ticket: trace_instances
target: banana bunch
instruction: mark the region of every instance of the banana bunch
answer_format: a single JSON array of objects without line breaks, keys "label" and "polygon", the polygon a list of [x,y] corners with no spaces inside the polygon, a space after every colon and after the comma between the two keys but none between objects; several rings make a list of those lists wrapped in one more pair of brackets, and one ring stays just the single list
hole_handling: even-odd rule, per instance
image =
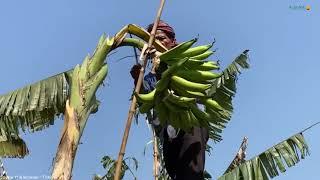
[{"label": "banana bunch", "polygon": [[[157,114],[161,124],[169,124],[175,127],[188,131],[195,126],[207,127],[212,128],[218,132],[221,131],[221,125],[215,121],[214,117],[217,115],[222,116],[225,110],[211,97],[209,97],[207,91],[211,86],[213,80],[221,76],[221,74],[213,71],[219,69],[219,64],[214,61],[207,61],[206,59],[211,56],[214,52],[209,49],[214,45],[212,44],[205,45],[194,47],[191,46],[198,40],[193,38],[192,40],[182,43],[174,48],[159,55],[160,60],[168,65],[168,69],[162,73],[161,78],[157,83],[155,88],[152,92],[145,94],[135,94],[141,105],[139,108],[140,113],[146,113],[153,108]],[[200,108],[200,106],[204,106],[205,110]]]}]

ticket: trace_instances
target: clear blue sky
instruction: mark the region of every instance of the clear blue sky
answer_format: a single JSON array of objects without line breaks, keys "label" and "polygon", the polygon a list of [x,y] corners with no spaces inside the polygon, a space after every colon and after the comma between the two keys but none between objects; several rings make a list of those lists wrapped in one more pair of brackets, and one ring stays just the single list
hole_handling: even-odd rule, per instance
[{"label": "clear blue sky", "polygon": [[[320,1],[276,0],[255,1],[251,0],[242,1],[228,0],[221,1],[209,0],[186,1],[182,0],[169,0],[166,4],[162,17],[175,27],[178,41],[186,41],[200,34],[199,44],[210,43],[215,37],[217,52],[215,58],[219,59],[224,67],[245,49],[250,49],[251,69],[243,73],[238,82],[238,92],[234,101],[235,112],[231,121],[223,134],[224,139],[221,143],[213,145],[213,154],[206,159],[206,168],[214,177],[218,177],[227,167],[238,148],[243,136],[249,136],[248,157],[256,155],[278,142],[294,134],[313,123],[319,121],[320,83],[318,69],[320,65],[319,61]],[[131,1],[117,0],[93,0],[89,1],[79,0],[57,0],[53,1],[33,0],[23,1],[11,0],[0,2],[0,51],[1,55],[0,94],[4,93],[69,69],[80,63],[88,53],[92,53],[102,32],[112,35],[129,22],[144,26],[153,21],[160,1],[140,0]],[[97,113],[91,117],[84,132],[74,165],[73,180],[89,180],[94,173],[104,174],[100,161],[103,155],[117,156],[128,110],[130,93],[133,83],[129,74],[130,67],[134,64],[134,60],[129,58],[118,62],[117,59],[133,53],[131,48],[122,48],[108,59],[109,71],[104,87],[100,88],[98,96],[102,103]],[[55,155],[63,120],[57,119],[55,125],[41,132],[27,133],[23,136],[29,147],[31,154],[24,159],[5,159],[4,164],[10,176],[25,175],[33,176],[50,174],[52,160]],[[127,155],[137,157],[140,163],[137,175],[140,180],[148,180],[152,178],[152,147],[148,149],[146,157],[142,155],[145,144],[152,138],[143,118],[140,118],[139,124],[132,127],[127,148]],[[315,180],[319,179],[317,171],[320,158],[320,127],[317,127],[304,134],[311,147],[311,156],[275,179],[292,180],[304,179]],[[299,6],[311,5],[311,11],[289,8]],[[131,176],[125,177],[130,180]]]}]

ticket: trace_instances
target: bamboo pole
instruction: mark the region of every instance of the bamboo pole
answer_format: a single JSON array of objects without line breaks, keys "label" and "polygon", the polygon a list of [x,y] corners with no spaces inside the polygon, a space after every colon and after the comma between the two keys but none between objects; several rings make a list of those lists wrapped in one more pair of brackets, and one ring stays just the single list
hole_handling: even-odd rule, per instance
[{"label": "bamboo pole", "polygon": [[153,129],[152,127],[153,131],[153,147],[154,155],[153,153],[154,157],[154,166],[153,164],[154,168],[153,167],[154,174],[154,179],[157,180],[158,180],[159,174],[158,170],[159,158],[158,144],[156,135],[154,127]]},{"label": "bamboo pole", "polygon": [[[127,118],[125,130],[123,136],[119,154],[118,156],[115,174],[115,180],[120,180],[120,176],[121,166],[123,159],[129,134],[132,121],[136,108],[136,105],[137,101],[135,96],[133,96],[133,97],[128,114],[128,118]],[[151,49],[154,39],[157,27],[160,20],[161,14],[164,6],[165,0],[161,0],[159,9],[158,10],[157,15],[154,22],[153,28],[151,32],[150,38],[148,42],[148,48],[146,52],[147,52],[143,54],[143,59],[144,61],[143,66],[140,70],[139,76],[137,84],[135,88],[135,92],[139,94],[142,83],[145,70],[148,59],[147,57],[148,53],[149,50]]]}]

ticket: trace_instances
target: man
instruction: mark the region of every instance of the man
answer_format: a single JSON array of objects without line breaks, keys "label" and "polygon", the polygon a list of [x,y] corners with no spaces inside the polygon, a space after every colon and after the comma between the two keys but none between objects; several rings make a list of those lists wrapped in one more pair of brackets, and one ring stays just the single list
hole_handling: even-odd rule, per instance
[{"label": "man", "polygon": [[[202,180],[205,162],[205,152],[206,144],[208,140],[208,131],[206,128],[194,127],[190,133],[185,132],[181,130],[175,130],[172,126],[168,125],[162,128],[162,133],[160,133],[160,139],[163,139],[163,152],[165,164],[165,167],[168,173],[173,180]],[[157,28],[155,39],[159,40],[167,49],[171,49],[177,45],[173,28],[163,21],[160,21]],[[154,89],[157,81],[161,78],[161,74],[167,67],[166,63],[160,62],[153,62],[153,66],[151,70],[144,78],[144,91],[150,92]],[[141,65],[134,65],[130,72],[136,83],[138,78]],[[150,24],[147,29],[150,33],[154,24]],[[156,127],[160,124],[156,121],[152,122]]]}]

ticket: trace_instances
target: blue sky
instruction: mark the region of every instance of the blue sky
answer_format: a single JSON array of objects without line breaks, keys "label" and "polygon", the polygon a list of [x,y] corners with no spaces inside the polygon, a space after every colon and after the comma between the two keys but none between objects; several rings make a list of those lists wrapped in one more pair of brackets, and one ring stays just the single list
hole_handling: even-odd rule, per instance
[{"label": "blue sky", "polygon": [[[234,100],[235,111],[232,119],[223,133],[223,142],[213,145],[213,152],[206,160],[206,169],[216,178],[224,172],[236,152],[243,137],[248,135],[249,143],[247,154],[249,158],[261,152],[319,120],[320,84],[318,79],[320,30],[320,5],[319,1],[278,0],[258,1],[248,0],[244,1],[228,0],[223,1],[209,0],[188,1],[182,0],[166,2],[162,18],[175,27],[178,42],[185,41],[199,35],[199,44],[211,43],[215,37],[217,52],[214,59],[219,59],[224,68],[240,53],[245,49],[250,49],[251,68],[240,76],[238,83],[238,91]],[[112,35],[119,31],[126,24],[133,23],[145,27],[154,19],[160,1],[141,0],[131,1],[119,0],[115,1],[97,0],[86,1],[82,0],[64,0],[47,1],[35,0],[23,1],[12,0],[0,2],[0,50],[1,54],[0,95],[44,78],[67,70],[82,62],[83,58],[94,50],[100,35],[104,33]],[[78,180],[90,179],[94,173],[104,174],[103,168],[100,163],[102,156],[107,154],[116,157],[119,149],[129,105],[129,99],[133,84],[128,70],[134,63],[134,59],[117,60],[122,57],[134,54],[131,48],[122,48],[108,58],[109,74],[105,81],[106,86],[99,89],[98,96],[102,103],[97,114],[91,116],[81,140],[74,166],[73,179]],[[14,176],[24,175],[29,176],[50,175],[51,165],[56,151],[63,120],[57,119],[55,125],[40,132],[23,134],[31,153],[24,159],[5,159],[4,164],[9,175]],[[127,149],[127,156],[135,156],[140,162],[137,174],[138,179],[147,180],[152,178],[152,147],[148,148],[146,156],[142,155],[145,144],[151,139],[151,134],[146,125],[144,118],[140,118],[138,125],[132,126]],[[304,134],[311,148],[311,156],[275,179],[292,180],[308,179],[313,180],[319,179],[316,172],[320,158],[320,147],[318,139],[320,135],[320,128],[316,127]],[[311,11],[291,7],[310,5]],[[133,179],[130,175],[124,179]]]}]

